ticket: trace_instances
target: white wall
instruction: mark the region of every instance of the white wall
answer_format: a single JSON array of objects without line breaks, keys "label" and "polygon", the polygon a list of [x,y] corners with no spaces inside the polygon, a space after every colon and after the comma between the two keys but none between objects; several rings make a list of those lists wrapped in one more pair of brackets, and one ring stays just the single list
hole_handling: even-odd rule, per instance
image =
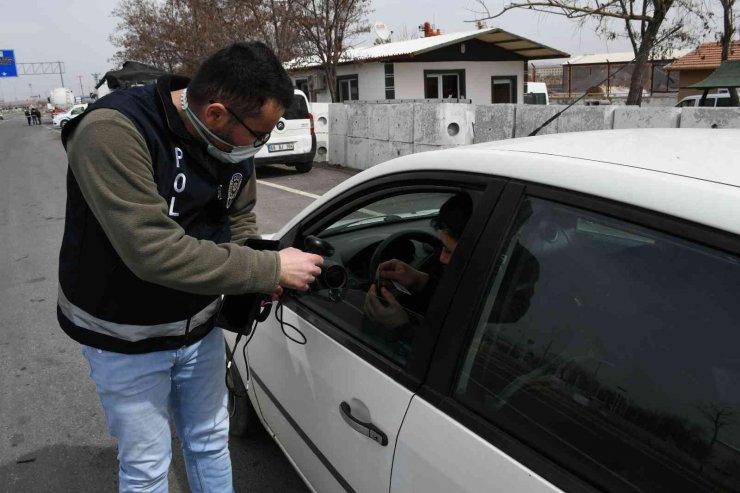
[{"label": "white wall", "polygon": [[[372,100],[385,99],[385,93],[384,68],[382,63],[369,63],[367,64],[360,64],[342,65],[337,68],[337,76],[358,74],[358,88],[360,100]],[[307,78],[311,75],[316,74],[322,74],[318,69],[314,71],[302,71],[291,74],[291,79],[295,85],[296,79]],[[328,86],[327,89],[319,93],[315,93],[315,102],[326,103],[332,102]]]},{"label": "white wall", "polygon": [[518,103],[523,101],[523,88],[524,62],[520,61],[510,62],[450,62],[396,63],[394,67],[396,95],[396,99],[424,99],[424,70],[465,70],[465,99],[471,99],[473,104],[491,104],[491,76],[517,76],[518,93],[517,97]]},{"label": "white wall", "polygon": [[[523,102],[523,93],[524,61],[512,61],[510,62],[418,62],[394,63],[395,99],[424,99],[424,70],[465,70],[465,98],[471,100],[475,104],[491,104],[491,76],[517,76],[517,102]],[[370,62],[365,64],[354,64],[338,66],[337,76],[358,74],[359,100],[385,100],[385,83],[384,64],[380,62]],[[328,89],[316,95],[316,102],[332,102]],[[320,73],[317,71],[296,72],[291,77],[294,83],[297,78],[305,78],[311,73]]]}]

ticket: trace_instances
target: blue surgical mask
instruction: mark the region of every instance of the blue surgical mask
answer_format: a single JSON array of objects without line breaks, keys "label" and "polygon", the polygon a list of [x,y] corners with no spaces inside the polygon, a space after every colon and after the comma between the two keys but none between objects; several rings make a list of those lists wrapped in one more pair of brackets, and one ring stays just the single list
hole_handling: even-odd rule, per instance
[{"label": "blue surgical mask", "polygon": [[[183,110],[201,138],[206,142],[208,154],[221,162],[231,164],[238,164],[256,155],[261,148],[252,145],[244,146],[237,146],[222,139],[207,128],[200,120],[190,108],[187,99],[186,94],[187,88],[182,93],[180,98],[181,106]],[[208,137],[226,146],[231,147],[231,152],[224,151],[213,145]]]}]

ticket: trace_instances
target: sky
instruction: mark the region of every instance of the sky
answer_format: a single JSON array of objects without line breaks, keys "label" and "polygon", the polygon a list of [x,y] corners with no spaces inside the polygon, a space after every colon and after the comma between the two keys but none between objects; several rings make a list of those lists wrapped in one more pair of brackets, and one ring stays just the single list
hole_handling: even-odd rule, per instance
[{"label": "sky", "polygon": [[[109,39],[119,21],[111,14],[119,0],[4,0],[0,9],[0,50],[14,50],[17,63],[50,62],[61,61],[64,65],[63,84],[77,95],[90,92],[95,84],[92,73],[102,74],[116,68],[110,60],[116,50]],[[488,23],[488,27],[497,27],[574,55],[593,53],[629,51],[631,46],[625,39],[607,43],[596,35],[590,26],[581,27],[575,22],[556,16],[526,11],[512,11]],[[471,0],[374,0],[372,4],[374,11],[369,16],[370,23],[381,21],[398,35],[405,27],[409,34],[417,35],[418,26],[429,20],[445,33],[473,30],[474,24],[464,22],[475,18],[469,10],[475,6]],[[0,78],[0,100],[9,101],[25,99],[32,95],[39,95],[45,99],[51,89],[61,86],[60,75],[26,75],[14,79]],[[493,12],[505,5],[503,0],[488,0],[489,10]],[[373,37],[368,35],[358,44],[371,44]],[[197,33],[193,33],[193,42],[197,43]]]}]

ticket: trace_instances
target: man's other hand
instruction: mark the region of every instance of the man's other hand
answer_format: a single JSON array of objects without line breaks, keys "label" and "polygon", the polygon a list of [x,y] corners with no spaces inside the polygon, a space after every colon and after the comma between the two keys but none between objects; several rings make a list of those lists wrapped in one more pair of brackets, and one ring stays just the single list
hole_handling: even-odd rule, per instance
[{"label": "man's other hand", "polygon": [[387,285],[391,284],[382,282],[385,281],[395,280],[402,285],[412,293],[417,293],[423,290],[429,279],[428,275],[415,269],[404,262],[396,259],[392,259],[380,264],[378,268],[378,276],[382,284]]},{"label": "man's other hand", "polygon": [[409,321],[408,316],[403,308],[390,291],[381,286],[380,292],[381,298],[376,296],[375,284],[372,284],[370,289],[366,296],[364,309],[367,316],[374,322],[388,329],[390,329],[401,326]]},{"label": "man's other hand", "polygon": [[321,274],[321,266],[325,260],[321,256],[304,252],[295,248],[290,247],[279,251],[281,264],[280,271],[280,286],[285,288],[303,291],[308,290],[310,284]]}]

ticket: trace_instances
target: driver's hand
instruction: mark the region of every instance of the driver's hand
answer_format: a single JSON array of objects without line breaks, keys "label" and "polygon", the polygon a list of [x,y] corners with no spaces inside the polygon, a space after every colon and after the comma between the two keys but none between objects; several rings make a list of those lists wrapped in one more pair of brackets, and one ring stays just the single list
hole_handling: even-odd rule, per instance
[{"label": "driver's hand", "polygon": [[386,286],[390,285],[390,281],[394,280],[402,285],[412,293],[417,293],[423,290],[429,279],[429,275],[415,269],[404,262],[396,259],[392,259],[380,264],[378,268],[378,277],[381,281],[381,284]]},{"label": "driver's hand", "polygon": [[376,296],[376,285],[372,284],[369,291],[366,296],[364,310],[368,317],[374,322],[388,329],[391,329],[403,325],[409,321],[408,316],[406,312],[390,291],[383,287],[379,288],[382,299]]}]

